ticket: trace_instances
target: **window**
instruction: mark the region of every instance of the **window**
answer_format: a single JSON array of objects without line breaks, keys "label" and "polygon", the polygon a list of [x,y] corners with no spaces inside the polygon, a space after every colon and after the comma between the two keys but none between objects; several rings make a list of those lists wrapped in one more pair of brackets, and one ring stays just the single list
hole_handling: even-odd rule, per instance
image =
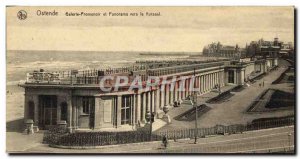
[{"label": "window", "polygon": [[122,126],[124,124],[130,124],[131,122],[131,106],[132,102],[131,100],[131,96],[123,96],[122,99],[121,114],[121,122]]},{"label": "window", "polygon": [[94,98],[92,97],[82,97],[82,107],[83,113],[88,114],[90,114],[91,107],[94,105]]}]

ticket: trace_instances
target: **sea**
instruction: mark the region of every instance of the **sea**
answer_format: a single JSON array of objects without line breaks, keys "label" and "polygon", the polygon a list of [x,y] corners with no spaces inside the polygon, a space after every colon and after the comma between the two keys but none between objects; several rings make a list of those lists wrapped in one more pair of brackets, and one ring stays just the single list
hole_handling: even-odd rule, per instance
[{"label": "sea", "polygon": [[17,85],[21,81],[26,80],[26,73],[36,70],[44,69],[46,71],[52,72],[52,71],[79,70],[87,69],[92,68],[108,68],[123,67],[135,63],[135,61],[144,60],[173,60],[186,58],[192,55],[198,55],[201,53],[193,52],[184,52],[180,53],[168,52],[163,53],[151,52],[124,52],[126,51],[118,52],[108,52],[86,51],[39,51],[33,50],[31,51],[13,50],[11,51],[7,51],[6,56],[6,81],[7,85]]}]

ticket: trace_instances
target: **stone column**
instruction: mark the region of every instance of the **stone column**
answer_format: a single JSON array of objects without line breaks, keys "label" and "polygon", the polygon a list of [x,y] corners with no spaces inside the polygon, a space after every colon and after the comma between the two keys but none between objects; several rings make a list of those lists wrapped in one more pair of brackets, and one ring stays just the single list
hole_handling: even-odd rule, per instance
[{"label": "stone column", "polygon": [[205,93],[205,75],[202,75],[202,93]]},{"label": "stone column", "polygon": [[213,77],[214,81],[213,88],[215,86],[217,82],[216,79],[216,73],[213,73]]},{"label": "stone column", "polygon": [[166,92],[165,105],[169,105],[169,93],[170,87],[169,89],[169,84],[166,84],[165,91]]},{"label": "stone column", "polygon": [[205,92],[209,91],[208,90],[208,83],[209,85],[208,80],[208,74],[206,74],[205,77]]},{"label": "stone column", "polygon": [[211,90],[213,82],[212,75],[212,73],[210,73],[209,76],[209,81],[210,83],[209,88],[209,92]]},{"label": "stone column", "polygon": [[156,110],[155,105],[155,90],[153,90],[149,93],[151,93],[151,104],[152,112],[150,113],[155,112],[155,108]]},{"label": "stone column", "polygon": [[165,101],[165,85],[161,85],[160,88],[160,98],[161,96],[160,101],[160,109],[162,109],[165,104],[164,105]]},{"label": "stone column", "polygon": [[150,92],[151,94],[150,90],[148,93],[147,91],[147,111],[150,111],[151,103],[151,96]]},{"label": "stone column", "polygon": [[146,104],[146,99],[147,95],[145,91],[142,95],[143,95],[143,111],[141,115],[142,117],[142,121],[145,122],[146,106],[147,102]]},{"label": "stone column", "polygon": [[138,92],[137,97],[136,112],[137,121],[141,121],[141,94],[139,93]]},{"label": "stone column", "polygon": [[175,93],[174,100],[174,101],[178,101],[178,81],[175,81],[174,90],[174,95]]},{"label": "stone column", "polygon": [[186,95],[186,79],[183,79],[182,82],[182,99],[185,99]]},{"label": "stone column", "polygon": [[189,85],[190,87],[190,79],[189,77],[186,81],[186,97],[189,96],[190,92]]},{"label": "stone column", "polygon": [[204,92],[204,77],[205,76],[201,75],[201,81],[200,85],[201,93],[202,95]]},{"label": "stone column", "polygon": [[67,111],[67,126],[69,131],[72,132],[72,111],[73,113],[72,108],[72,102],[71,95],[68,95],[66,96],[67,108],[68,106]]},{"label": "stone column", "polygon": [[132,107],[132,125],[135,126],[136,122],[136,96],[134,93],[132,96],[132,102],[133,100]]},{"label": "stone column", "polygon": [[178,101],[180,101],[181,103],[182,99],[182,89],[181,82],[183,81],[178,81]]},{"label": "stone column", "polygon": [[219,71],[220,80],[220,84],[222,87],[224,83],[224,79],[222,78],[224,78],[222,74],[223,74],[223,71],[221,71],[220,73]]},{"label": "stone column", "polygon": [[157,113],[159,111],[160,101],[159,97],[160,93],[160,89],[159,88],[156,90],[155,97],[155,113]]},{"label": "stone column", "polygon": [[[172,83],[173,84],[172,82],[169,86],[170,92],[170,100],[169,101],[171,106],[173,106],[174,96],[174,87],[172,87]],[[173,88],[173,89],[172,90],[172,88]]]},{"label": "stone column", "polygon": [[118,95],[117,100],[117,127],[120,127],[121,125],[121,113],[122,99],[122,95]]},{"label": "stone column", "polygon": [[206,74],[205,77],[205,92],[207,92],[208,88],[208,74]]},{"label": "stone column", "polygon": [[198,83],[197,81],[198,86],[198,90],[201,95],[201,76],[199,74],[198,79]]},{"label": "stone column", "polygon": [[212,84],[212,80],[213,82],[212,77],[212,73],[210,73],[209,76],[209,91],[211,90]]},{"label": "stone column", "polygon": [[212,73],[212,89],[215,85],[215,73]]},{"label": "stone column", "polygon": [[219,70],[216,74],[216,82],[219,86],[220,83],[219,76]]}]

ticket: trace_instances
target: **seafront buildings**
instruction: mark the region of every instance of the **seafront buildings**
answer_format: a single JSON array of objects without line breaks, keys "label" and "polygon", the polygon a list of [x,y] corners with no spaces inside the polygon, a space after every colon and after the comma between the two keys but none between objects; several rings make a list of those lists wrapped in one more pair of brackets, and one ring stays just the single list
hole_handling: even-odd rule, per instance
[{"label": "seafront buildings", "polygon": [[[93,129],[98,130],[111,128],[112,129],[121,130],[129,127],[136,129],[145,123],[147,112],[151,111],[156,117],[163,113],[163,107],[167,106],[171,107],[175,104],[180,103],[195,92],[199,95],[203,95],[217,87],[222,87],[228,85],[243,85],[254,77],[267,72],[277,66],[277,57],[265,57],[267,58],[252,60],[248,59],[236,60],[228,59],[207,61],[191,59],[183,59],[175,61],[137,61],[134,65],[122,68],[99,70],[95,69],[79,71],[75,70],[60,72],[47,72],[44,70],[36,71],[27,74],[27,79],[25,83],[20,85],[25,88],[25,105],[24,116],[25,120],[32,119],[36,128],[45,129],[52,125],[56,125],[58,122],[63,120],[67,122],[67,126],[70,132],[77,130],[86,130]],[[165,82],[159,82],[148,89],[146,89],[148,79],[152,76],[157,77],[162,81],[163,78]],[[135,80],[139,76],[142,82],[138,85],[143,88],[130,90],[129,87]],[[117,77],[127,77],[128,81],[123,79]],[[116,91],[116,83],[119,87]]]},{"label": "seafront buildings", "polygon": [[203,48],[203,55],[208,56],[223,57],[234,58],[238,58],[245,57],[246,51],[245,53],[245,48],[240,48],[236,43],[236,46],[224,45],[223,45],[219,42],[215,43],[212,43],[208,45]]},{"label": "seafront buildings", "polygon": [[289,57],[293,56],[294,50],[293,43],[291,42],[285,43],[281,41],[280,41],[278,37],[275,37],[274,40],[269,41],[265,40],[262,38],[257,41],[251,41],[249,45],[247,43],[245,47],[246,48],[242,48],[237,45],[233,46],[227,45],[223,45],[219,42],[215,43],[212,43],[208,45],[203,48],[203,55],[206,56],[222,57],[233,58],[238,59],[248,57],[250,58],[255,57]]}]

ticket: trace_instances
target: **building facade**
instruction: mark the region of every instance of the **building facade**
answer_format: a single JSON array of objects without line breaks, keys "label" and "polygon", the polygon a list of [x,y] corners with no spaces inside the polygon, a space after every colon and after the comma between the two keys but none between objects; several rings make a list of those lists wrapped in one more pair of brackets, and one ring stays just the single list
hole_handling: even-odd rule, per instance
[{"label": "building facade", "polygon": [[[54,72],[48,73],[42,70],[27,74],[27,81],[19,86],[25,87],[24,119],[33,119],[34,125],[42,129],[46,129],[52,125],[56,125],[60,120],[65,120],[70,131],[72,132],[77,129],[95,129],[99,130],[107,128],[115,128],[119,129],[131,127],[133,130],[146,121],[146,112],[152,112],[158,117],[164,106],[173,106],[175,102],[179,103],[195,92],[199,95],[209,92],[218,85],[222,87],[229,84],[234,85],[243,85],[247,80],[249,75],[258,71],[263,73],[267,71],[267,67],[274,67],[278,62],[269,62],[277,59],[243,62],[233,62],[228,60],[207,62],[199,61],[143,61],[137,62],[138,66],[105,70],[93,70],[58,72]],[[141,76],[142,82],[144,87],[148,76],[154,76],[167,79],[168,83],[160,83],[148,89],[140,89],[128,90],[129,85],[124,85],[118,90],[111,89],[105,92],[99,89],[99,81],[109,75],[115,77],[122,75],[129,77],[129,83],[133,82],[134,76]],[[116,81],[114,78],[105,80],[104,88],[113,88]],[[191,89],[196,87],[196,91]],[[180,78],[184,75],[185,79]]]},{"label": "building facade", "polygon": [[278,40],[280,39],[276,37],[273,41],[267,41],[263,39],[261,39],[257,41],[253,41],[248,45],[246,47],[247,57],[255,57],[260,56],[265,58],[268,57],[288,56],[292,53],[293,53],[293,44],[290,42],[285,44],[284,42]]},{"label": "building facade", "polygon": [[240,58],[245,56],[245,50],[244,48],[240,48],[237,44],[236,46],[223,45],[219,42],[215,43],[212,43],[208,45],[203,48],[203,55],[206,56],[224,57],[233,58]]}]

